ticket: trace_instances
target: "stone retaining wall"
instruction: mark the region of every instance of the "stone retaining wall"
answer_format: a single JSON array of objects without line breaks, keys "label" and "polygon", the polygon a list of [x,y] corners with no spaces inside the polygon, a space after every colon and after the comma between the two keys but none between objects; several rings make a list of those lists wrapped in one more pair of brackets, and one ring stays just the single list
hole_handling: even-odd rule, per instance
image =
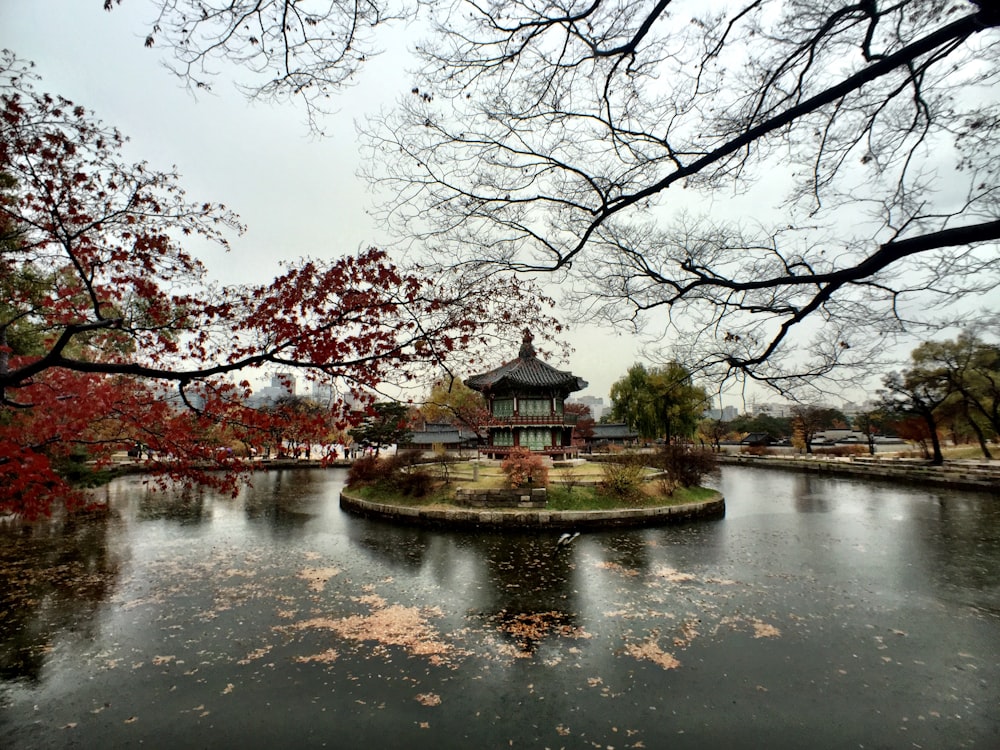
[{"label": "stone retaining wall", "polygon": [[725,515],[725,501],[720,493],[704,502],[640,509],[597,511],[553,511],[524,508],[486,509],[433,506],[429,507],[416,507],[370,502],[344,491],[340,497],[341,509],[369,517],[376,517],[398,522],[445,527],[467,526],[482,527],[534,529],[584,529],[664,525],[699,519],[719,518]]},{"label": "stone retaining wall", "polygon": [[466,488],[456,489],[455,504],[464,507],[487,508],[515,507],[522,508],[545,508],[547,504],[547,490],[543,487],[513,489],[507,488],[474,489]]},{"label": "stone retaining wall", "polygon": [[727,456],[718,456],[718,463],[726,465],[736,465],[774,469],[790,470],[884,481],[902,482],[925,486],[930,485],[958,489],[985,491],[1000,494],[1000,467],[965,466],[961,464],[936,466],[904,459],[871,459],[866,457],[848,458],[782,458],[749,455]]}]

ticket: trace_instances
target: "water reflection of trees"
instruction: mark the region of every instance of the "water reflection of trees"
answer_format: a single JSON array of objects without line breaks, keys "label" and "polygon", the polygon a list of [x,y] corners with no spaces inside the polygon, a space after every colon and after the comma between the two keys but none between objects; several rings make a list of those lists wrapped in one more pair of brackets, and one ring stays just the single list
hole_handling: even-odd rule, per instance
[{"label": "water reflection of trees", "polygon": [[[623,571],[627,571],[627,575],[643,575],[652,571],[656,564],[660,563],[660,552],[651,546],[650,539],[652,532],[648,534],[641,528],[622,533],[616,533],[606,536],[602,551],[603,561]],[[670,539],[660,528],[659,535],[661,539]],[[658,548],[661,542],[656,541]]]},{"label": "water reflection of trees", "polygon": [[[376,519],[361,520],[354,518],[347,528],[348,537],[354,545],[381,563],[396,568],[419,570],[428,562],[428,554],[434,540],[439,537],[448,538],[449,531],[437,531],[421,527],[401,525]],[[449,543],[448,548],[454,553],[453,547]]]},{"label": "water reflection of trees", "polygon": [[555,543],[559,533],[525,533],[506,531],[475,531],[444,530],[400,525],[367,518],[348,525],[348,534],[352,542],[382,564],[411,571],[427,571],[442,589],[468,597],[469,615],[490,624],[521,652],[533,652],[545,637],[573,630],[577,621],[577,592],[573,589],[574,546],[558,550]]},{"label": "water reflection of trees", "polygon": [[800,513],[823,513],[831,511],[827,495],[829,480],[817,478],[807,473],[795,475],[792,490],[795,510]]},{"label": "water reflection of trees", "polygon": [[1000,507],[995,496],[976,493],[951,492],[937,495],[935,523],[923,523],[921,539],[927,550],[928,574],[951,599],[960,590],[964,603],[1000,615]]},{"label": "water reflection of trees", "polygon": [[298,469],[263,472],[255,474],[251,485],[245,489],[242,496],[244,512],[248,519],[266,526],[276,536],[295,536],[315,517],[312,506],[323,497],[328,485],[324,477],[316,475],[315,470]]},{"label": "water reflection of trees", "polygon": [[118,520],[107,511],[100,513],[82,514],[31,524],[13,522],[0,528],[0,680],[37,682],[46,659],[59,637],[71,632],[76,638],[90,639],[96,636],[98,611],[114,590],[122,563],[118,555],[109,549],[109,530],[117,524]]},{"label": "water reflection of trees", "polygon": [[491,624],[521,652],[532,653],[549,637],[570,634],[578,625],[578,595],[573,585],[575,546],[556,547],[556,534],[535,534],[499,533],[475,535],[470,546],[483,562],[482,597],[480,609],[472,614]]},{"label": "water reflection of trees", "polygon": [[181,525],[198,525],[211,520],[211,509],[206,496],[206,491],[201,488],[179,488],[175,490],[158,490],[146,488],[139,494],[136,516],[140,521],[161,520],[173,521]]}]

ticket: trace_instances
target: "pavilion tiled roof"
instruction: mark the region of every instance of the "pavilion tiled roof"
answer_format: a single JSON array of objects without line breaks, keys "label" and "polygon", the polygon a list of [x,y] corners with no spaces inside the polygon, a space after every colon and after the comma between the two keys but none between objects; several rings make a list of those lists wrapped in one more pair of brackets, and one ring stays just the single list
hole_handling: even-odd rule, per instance
[{"label": "pavilion tiled roof", "polygon": [[587,382],[567,371],[559,370],[538,359],[533,346],[531,333],[526,328],[518,357],[488,372],[468,377],[465,382],[471,388],[480,392],[513,389],[523,387],[560,389],[568,393],[587,388]]}]

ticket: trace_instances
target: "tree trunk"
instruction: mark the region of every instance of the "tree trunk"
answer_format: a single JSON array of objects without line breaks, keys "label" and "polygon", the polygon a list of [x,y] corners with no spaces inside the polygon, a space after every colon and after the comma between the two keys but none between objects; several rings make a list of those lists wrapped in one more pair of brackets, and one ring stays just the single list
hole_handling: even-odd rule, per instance
[{"label": "tree trunk", "polygon": [[925,413],[924,418],[929,431],[932,448],[931,464],[935,466],[943,465],[944,461],[936,426],[936,421],[931,413]]},{"label": "tree trunk", "polygon": [[966,401],[965,415],[968,422],[975,434],[982,452],[986,459],[992,459],[992,456],[988,448],[987,442],[983,431],[979,425],[973,420],[967,403]]}]

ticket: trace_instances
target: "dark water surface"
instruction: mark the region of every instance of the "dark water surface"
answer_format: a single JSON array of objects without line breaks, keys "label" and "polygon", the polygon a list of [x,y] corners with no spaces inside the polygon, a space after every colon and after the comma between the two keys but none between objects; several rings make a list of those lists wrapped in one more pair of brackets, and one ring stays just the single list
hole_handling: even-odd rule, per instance
[{"label": "dark water surface", "polygon": [[0,744],[1,748],[96,747],[717,748],[914,748],[1000,747],[1000,500],[987,496],[725,466],[719,484],[728,501],[725,519],[677,527],[583,534],[570,548],[556,550],[555,534],[437,531],[395,526],[345,515],[338,507],[341,470],[299,470],[261,475],[240,498],[149,494],[137,477],[107,487],[110,517],[0,531]]}]

